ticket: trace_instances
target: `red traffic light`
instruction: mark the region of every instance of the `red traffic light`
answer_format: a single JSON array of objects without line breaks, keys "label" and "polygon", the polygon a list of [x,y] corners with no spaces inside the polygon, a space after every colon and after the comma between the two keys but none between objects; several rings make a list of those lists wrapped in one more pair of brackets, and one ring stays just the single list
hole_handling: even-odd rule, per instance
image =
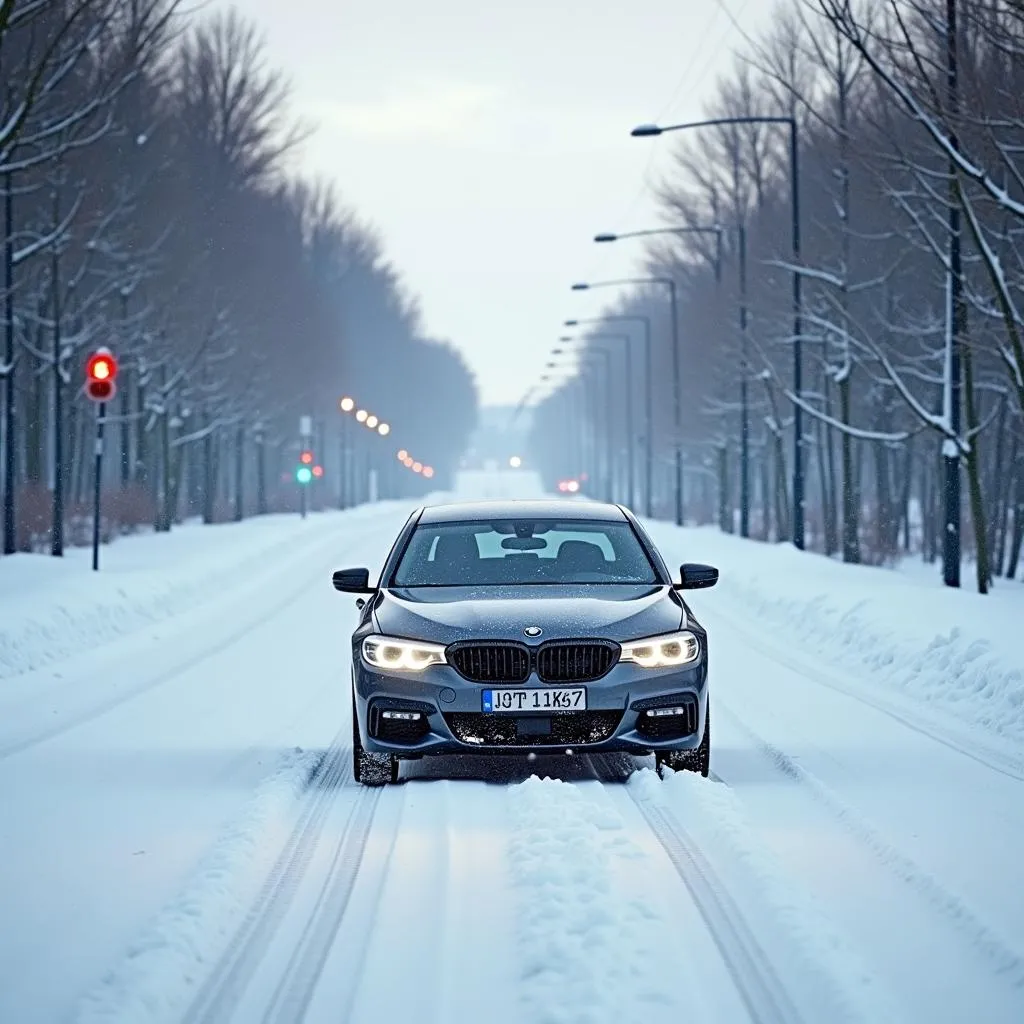
[{"label": "red traffic light", "polygon": [[311,465],[313,462],[313,453],[309,451],[303,451],[300,455],[300,462],[304,465]]},{"label": "red traffic light", "polygon": [[88,397],[92,400],[98,402],[105,402],[113,398],[116,393],[116,378],[118,365],[116,360],[108,349],[99,349],[90,356],[86,364],[86,379],[85,390]]},{"label": "red traffic light", "polygon": [[319,465],[315,465],[312,470],[313,476],[316,478],[321,478],[324,473],[323,467]]}]

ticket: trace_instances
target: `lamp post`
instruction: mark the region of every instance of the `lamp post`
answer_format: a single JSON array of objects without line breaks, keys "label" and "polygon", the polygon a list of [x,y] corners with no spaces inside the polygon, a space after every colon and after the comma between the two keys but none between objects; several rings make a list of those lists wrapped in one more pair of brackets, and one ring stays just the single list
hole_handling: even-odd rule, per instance
[{"label": "lamp post", "polygon": [[[584,356],[593,355],[601,357],[604,373],[605,404],[608,409],[612,405],[613,389],[611,369],[611,355],[608,349],[596,348],[592,350],[586,349],[578,354],[577,358],[582,360]],[[613,485],[614,445],[614,438],[610,421],[607,421],[605,463],[605,490],[606,500],[610,503],[614,500]],[[564,344],[568,345],[573,343],[574,339],[570,337],[563,337],[559,340]],[[561,348],[555,348],[551,354],[559,355],[566,351]],[[596,406],[597,402],[592,402],[592,406]],[[553,369],[556,364],[549,364]],[[597,436],[595,431],[595,446]],[[585,365],[598,365],[592,363]],[[598,417],[594,417],[596,423]]]},{"label": "lamp post", "polygon": [[[625,412],[627,443],[627,483],[626,492],[628,505],[632,506],[635,498],[635,471],[633,393],[632,370],[633,363],[632,340],[628,333],[602,333],[587,334],[587,339],[605,339],[617,341],[625,345],[625,384],[626,406]],[[605,355],[608,366],[608,384],[606,402],[609,419],[608,431],[609,439],[609,454],[613,450],[610,420],[613,401],[613,391],[611,385],[610,354],[603,348],[594,350]],[[563,338],[562,341],[571,341],[571,338]]]},{"label": "lamp post", "polygon": [[345,414],[341,423],[341,439],[339,453],[339,508],[343,510],[349,506],[351,498],[351,463],[352,459],[350,439],[349,434],[350,428],[348,416],[355,409],[355,402],[353,398],[346,396],[339,401],[339,408]]},{"label": "lamp post", "polygon": [[682,460],[680,359],[678,332],[677,305],[675,281],[670,277],[648,277],[573,284],[571,290],[580,291],[601,287],[629,285],[660,284],[669,287],[672,338],[674,434],[673,442],[674,452],[675,486],[675,519],[677,525],[683,525],[683,483]]},{"label": "lamp post", "polygon": [[782,124],[789,128],[789,143],[791,198],[791,219],[793,266],[792,294],[793,316],[793,371],[794,415],[793,516],[792,543],[799,549],[803,549],[805,545],[803,456],[802,449],[802,300],[801,291],[802,277],[800,268],[801,250],[801,228],[799,194],[799,164],[798,123],[794,116],[753,116],[712,119],[666,126],[643,124],[633,129],[631,135],[635,137],[655,137],[668,132],[686,130],[694,128],[741,124]]},{"label": "lamp post", "polygon": [[[746,273],[746,228],[740,222],[736,227],[738,235],[739,285],[739,305],[741,336],[741,441],[740,532],[742,537],[749,537],[749,428]],[[610,243],[622,239],[663,234],[714,234],[716,238],[716,253],[714,263],[716,287],[720,287],[722,280],[722,246],[723,228],[719,225],[703,226],[684,226],[642,230],[623,233],[603,233],[595,236],[594,241],[600,243]]]},{"label": "lamp post", "polygon": [[[563,423],[561,433],[566,440],[564,469],[572,476],[577,476],[582,455],[582,435],[578,433],[579,419],[577,413],[576,398],[572,379],[562,379],[563,391],[560,397],[560,411]],[[558,364],[552,360],[546,364],[547,372],[540,377],[540,381],[543,385],[552,383],[553,377],[552,371],[558,369]]]},{"label": "lamp post", "polygon": [[609,321],[630,322],[641,322],[644,329],[644,360],[645,448],[645,515],[649,518],[653,517],[652,496],[653,431],[653,411],[651,345],[651,336],[650,317],[643,315],[611,314],[601,317],[565,320],[563,326],[572,327],[589,324],[602,324]]}]

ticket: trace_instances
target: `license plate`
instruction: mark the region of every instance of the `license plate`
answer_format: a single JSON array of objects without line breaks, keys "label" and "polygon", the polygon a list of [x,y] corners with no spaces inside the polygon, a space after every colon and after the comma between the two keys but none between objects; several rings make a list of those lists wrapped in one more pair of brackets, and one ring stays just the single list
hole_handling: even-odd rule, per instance
[{"label": "license plate", "polygon": [[586,689],[582,687],[566,688],[517,688],[487,689],[482,692],[482,710],[486,713],[532,712],[575,711],[586,710],[587,703]]}]

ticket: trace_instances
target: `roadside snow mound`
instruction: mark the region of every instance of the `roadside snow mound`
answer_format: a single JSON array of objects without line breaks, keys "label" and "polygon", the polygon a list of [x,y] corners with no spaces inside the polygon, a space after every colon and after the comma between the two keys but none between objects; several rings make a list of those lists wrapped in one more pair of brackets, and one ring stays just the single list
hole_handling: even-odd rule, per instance
[{"label": "roadside snow mound", "polygon": [[408,507],[401,503],[387,503],[340,512],[316,514],[304,520],[293,514],[255,517],[238,524],[205,526],[190,523],[167,534],[150,534],[124,538],[101,550],[101,572],[91,571],[91,551],[70,548],[62,559],[24,553],[0,559],[0,679],[16,676],[94,648],[136,630],[188,610],[239,585],[250,585],[259,575],[286,567],[320,546],[342,548],[351,528],[379,521],[382,514],[392,514],[397,522]]},{"label": "roadside snow mound", "polygon": [[709,529],[682,529],[662,523],[649,523],[651,535],[673,567],[684,561],[708,561],[721,569],[720,587],[694,598],[698,613],[706,610],[711,624],[718,613],[785,651],[797,648],[821,655],[821,660],[847,667],[856,685],[915,702],[967,726],[978,726],[1019,746],[1024,743],[1024,651],[1017,639],[1024,622],[1024,587],[1014,581],[999,581],[988,596],[943,587],[936,569],[909,562],[898,570],[846,565],[784,545],[770,545],[744,540]]}]

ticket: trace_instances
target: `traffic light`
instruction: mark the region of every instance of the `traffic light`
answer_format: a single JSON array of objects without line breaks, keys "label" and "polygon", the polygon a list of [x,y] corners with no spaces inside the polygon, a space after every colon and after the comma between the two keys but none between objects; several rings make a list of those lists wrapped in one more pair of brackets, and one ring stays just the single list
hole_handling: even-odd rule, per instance
[{"label": "traffic light", "polygon": [[[310,483],[315,475],[322,475],[322,470],[320,466],[314,466],[314,457],[312,452],[308,450],[302,450],[299,456],[299,464],[296,469],[295,476],[297,482],[302,485],[306,485]],[[315,471],[320,470],[319,474]]]},{"label": "traffic light", "polygon": [[108,348],[100,348],[90,356],[86,364],[86,377],[85,390],[88,398],[96,402],[105,402],[111,400],[116,394],[116,378],[118,366],[116,360]]}]

